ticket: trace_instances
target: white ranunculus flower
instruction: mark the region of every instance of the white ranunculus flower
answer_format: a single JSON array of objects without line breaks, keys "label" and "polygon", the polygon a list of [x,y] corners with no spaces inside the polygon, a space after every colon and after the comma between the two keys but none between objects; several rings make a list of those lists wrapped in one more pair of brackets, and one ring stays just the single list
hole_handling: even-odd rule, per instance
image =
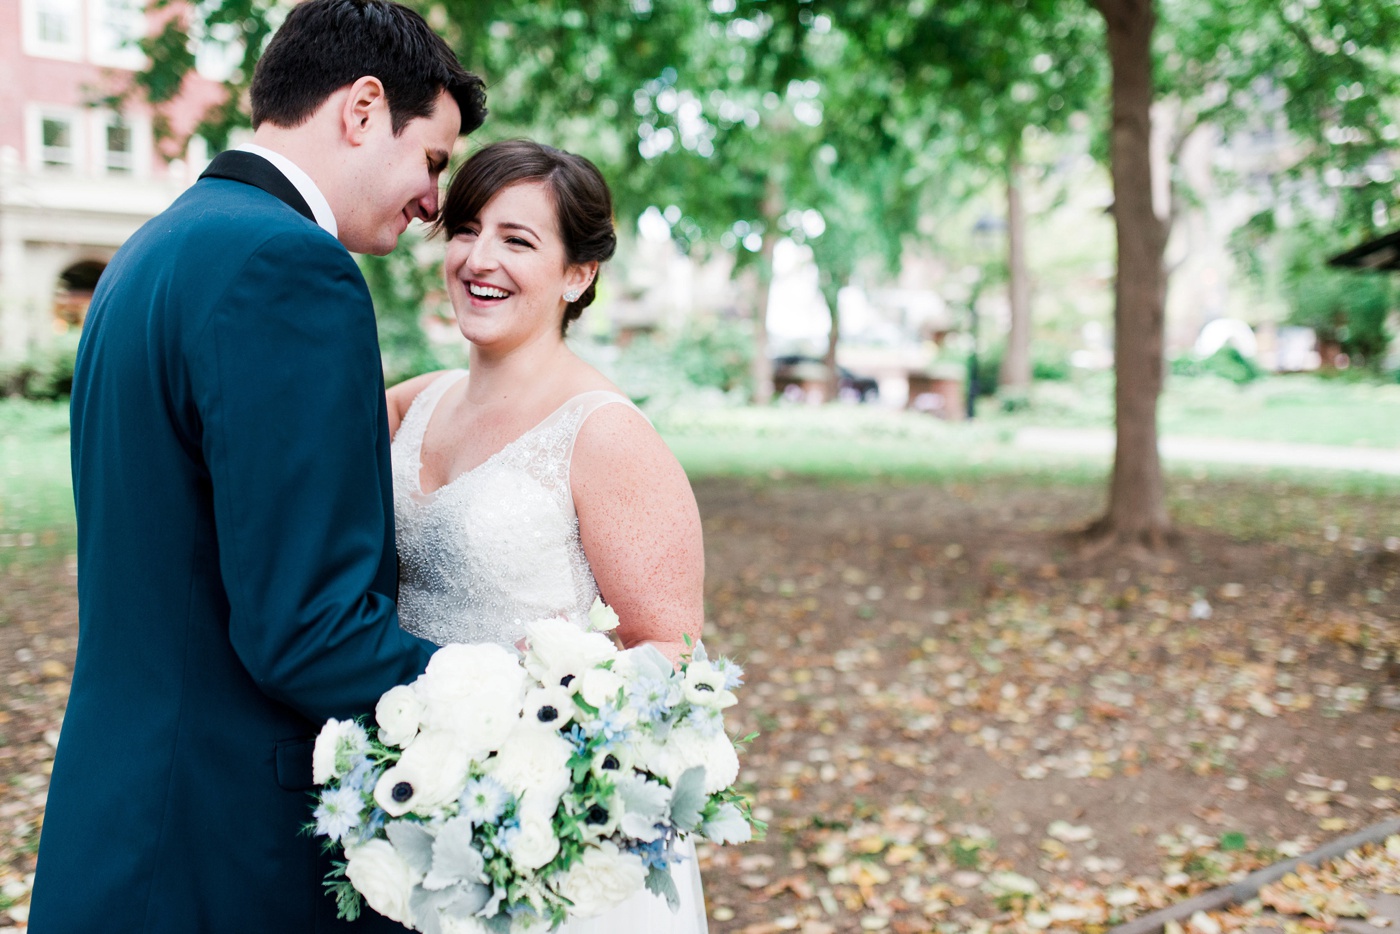
[{"label": "white ranunculus flower", "polygon": [[686,726],[672,728],[663,743],[649,737],[636,744],[636,766],[665,779],[673,788],[688,769],[699,765],[705,769],[704,791],[709,795],[731,786],[737,777],[739,766],[738,756],[731,740],[723,731],[708,736]]},{"label": "white ranunculus flower", "polygon": [[516,726],[529,679],[515,654],[502,646],[491,644],[452,644],[435,652],[424,673],[412,686],[424,704],[422,727],[424,731],[455,732],[474,757],[482,757],[501,746]]},{"label": "white ranunculus flower", "polygon": [[411,924],[410,898],[413,888],[421,879],[387,840],[375,839],[364,844],[347,848],[346,877],[363,896],[370,907],[383,916],[404,925]]},{"label": "white ranunculus flower", "polygon": [[468,752],[453,733],[425,731],[405,750],[397,763],[386,770],[377,783],[374,792],[375,801],[391,816],[398,817],[410,811],[427,816],[431,811],[457,799],[465,789],[471,760]]},{"label": "white ranunculus flower", "polygon": [[505,848],[515,866],[519,869],[527,872],[537,870],[548,864],[559,852],[560,844],[552,826],[550,814],[544,813],[538,808],[530,807],[521,812],[518,828],[510,832],[505,843]]},{"label": "white ranunculus flower", "polygon": [[711,708],[724,709],[736,703],[738,699],[733,692],[725,689],[726,676],[708,661],[697,661],[689,664],[686,669],[682,688],[685,698],[693,705]]},{"label": "white ranunculus flower", "polygon": [[357,723],[351,720],[332,720],[326,722],[318,735],[313,751],[313,781],[317,784],[325,784],[332,779],[341,777],[352,768],[355,761],[369,749],[368,737],[364,729]]},{"label": "white ranunculus flower", "polygon": [[620,851],[616,845],[604,840],[595,848],[586,849],[569,870],[555,877],[554,886],[559,894],[573,903],[572,916],[580,918],[597,917],[643,889],[647,871],[639,858]]},{"label": "white ranunculus flower", "polygon": [[575,623],[566,619],[548,619],[534,622],[527,626],[529,645],[524,657],[525,665],[530,675],[546,686],[559,684],[570,676],[578,677],[588,670],[617,655],[618,650],[609,637],[602,633],[584,631]]},{"label": "white ranunculus flower", "polygon": [[483,763],[486,772],[522,801],[522,805],[552,815],[561,797],[571,785],[573,779],[567,764],[574,747],[556,731],[526,729],[514,733],[511,742],[501,749],[497,755]]},{"label": "white ranunculus flower", "polygon": [[620,623],[617,613],[610,607],[602,601],[601,597],[596,597],[588,612],[588,618],[591,630],[595,632],[606,632],[616,629]]},{"label": "white ranunculus flower", "polygon": [[587,703],[596,708],[607,706],[616,707],[618,695],[624,684],[621,677],[609,670],[600,668],[595,668],[585,672],[582,676],[579,691],[582,697]]},{"label": "white ranunculus flower", "polygon": [[376,721],[379,727],[379,740],[388,745],[406,747],[419,732],[425,707],[421,699],[412,686],[400,685],[391,689],[381,696],[375,711]]}]

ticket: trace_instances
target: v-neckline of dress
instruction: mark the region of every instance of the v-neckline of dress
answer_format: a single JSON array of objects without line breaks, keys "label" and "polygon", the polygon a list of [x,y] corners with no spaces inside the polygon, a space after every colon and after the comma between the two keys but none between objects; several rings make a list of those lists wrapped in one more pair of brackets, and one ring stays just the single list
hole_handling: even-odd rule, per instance
[{"label": "v-neckline of dress", "polygon": [[[423,491],[422,476],[423,464],[422,460],[423,448],[432,417],[441,400],[457,381],[443,389],[431,403],[424,415],[424,422],[417,443],[414,465],[415,498],[421,502],[429,502],[438,498],[440,494],[499,458],[516,445],[545,426],[581,394],[570,397],[535,424],[474,466],[459,473],[430,492]],[[465,372],[458,381],[469,378]]]}]

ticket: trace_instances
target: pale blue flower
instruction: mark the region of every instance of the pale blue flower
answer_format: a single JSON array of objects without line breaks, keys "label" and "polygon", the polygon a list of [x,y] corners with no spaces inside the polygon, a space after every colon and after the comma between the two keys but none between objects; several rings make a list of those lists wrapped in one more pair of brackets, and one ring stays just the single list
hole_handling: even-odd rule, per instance
[{"label": "pale blue flower", "polygon": [[724,722],[722,713],[719,709],[707,707],[691,707],[685,719],[685,723],[693,728],[703,736],[713,736],[723,730]]},{"label": "pale blue flower", "polygon": [[353,829],[360,824],[363,801],[362,795],[358,791],[348,788],[334,788],[323,793],[314,814],[316,821],[316,834],[327,836],[338,842]]},{"label": "pale blue flower", "polygon": [[341,780],[341,787],[363,792],[374,787],[381,772],[375,766],[374,762],[367,756],[362,756],[350,769]]},{"label": "pale blue flower", "polygon": [[383,829],[389,815],[377,806],[372,809],[364,820],[359,826],[358,833],[358,844],[364,844],[375,838]]},{"label": "pale blue flower", "polygon": [[680,698],[679,687],[671,681],[658,678],[643,678],[630,685],[626,701],[636,712],[642,722],[663,720]]},{"label": "pale blue flower", "polygon": [[732,690],[744,684],[743,678],[744,672],[741,666],[729,659],[721,656],[713,664],[714,668],[725,676],[725,681],[723,686],[725,690]]},{"label": "pale blue flower", "polygon": [[602,735],[606,745],[626,736],[629,729],[628,721],[621,712],[611,707],[602,707],[588,725],[589,732],[595,736]]},{"label": "pale blue flower", "polygon": [[494,823],[504,811],[510,799],[510,795],[503,785],[490,776],[485,776],[469,781],[459,800],[461,815],[466,817],[476,825]]},{"label": "pale blue flower", "polygon": [[663,870],[668,869],[670,865],[681,862],[683,858],[675,849],[675,837],[667,835],[647,843],[640,843],[628,847],[629,851],[637,855],[648,869],[658,868]]}]

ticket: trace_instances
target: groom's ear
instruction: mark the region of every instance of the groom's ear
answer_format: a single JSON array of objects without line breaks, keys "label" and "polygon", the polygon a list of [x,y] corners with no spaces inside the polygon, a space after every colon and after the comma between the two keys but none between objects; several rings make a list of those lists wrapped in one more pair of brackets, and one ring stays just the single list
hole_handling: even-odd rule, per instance
[{"label": "groom's ear", "polygon": [[373,76],[363,76],[353,83],[343,101],[341,117],[342,131],[347,142],[357,146],[363,144],[379,121],[390,123],[390,117],[387,98],[382,82]]}]

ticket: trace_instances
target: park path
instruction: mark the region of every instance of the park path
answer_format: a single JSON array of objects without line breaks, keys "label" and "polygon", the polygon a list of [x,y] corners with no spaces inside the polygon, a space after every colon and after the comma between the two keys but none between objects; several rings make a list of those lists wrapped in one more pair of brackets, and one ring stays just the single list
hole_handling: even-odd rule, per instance
[{"label": "park path", "polygon": [[[1159,439],[1159,449],[1164,460],[1191,463],[1218,463],[1272,467],[1289,467],[1400,475],[1400,450],[1255,441],[1215,438],[1167,437]],[[1019,430],[1014,437],[1014,445],[1018,448],[1049,453],[1111,456],[1115,445],[1114,433],[1107,429],[1033,427]]]}]

